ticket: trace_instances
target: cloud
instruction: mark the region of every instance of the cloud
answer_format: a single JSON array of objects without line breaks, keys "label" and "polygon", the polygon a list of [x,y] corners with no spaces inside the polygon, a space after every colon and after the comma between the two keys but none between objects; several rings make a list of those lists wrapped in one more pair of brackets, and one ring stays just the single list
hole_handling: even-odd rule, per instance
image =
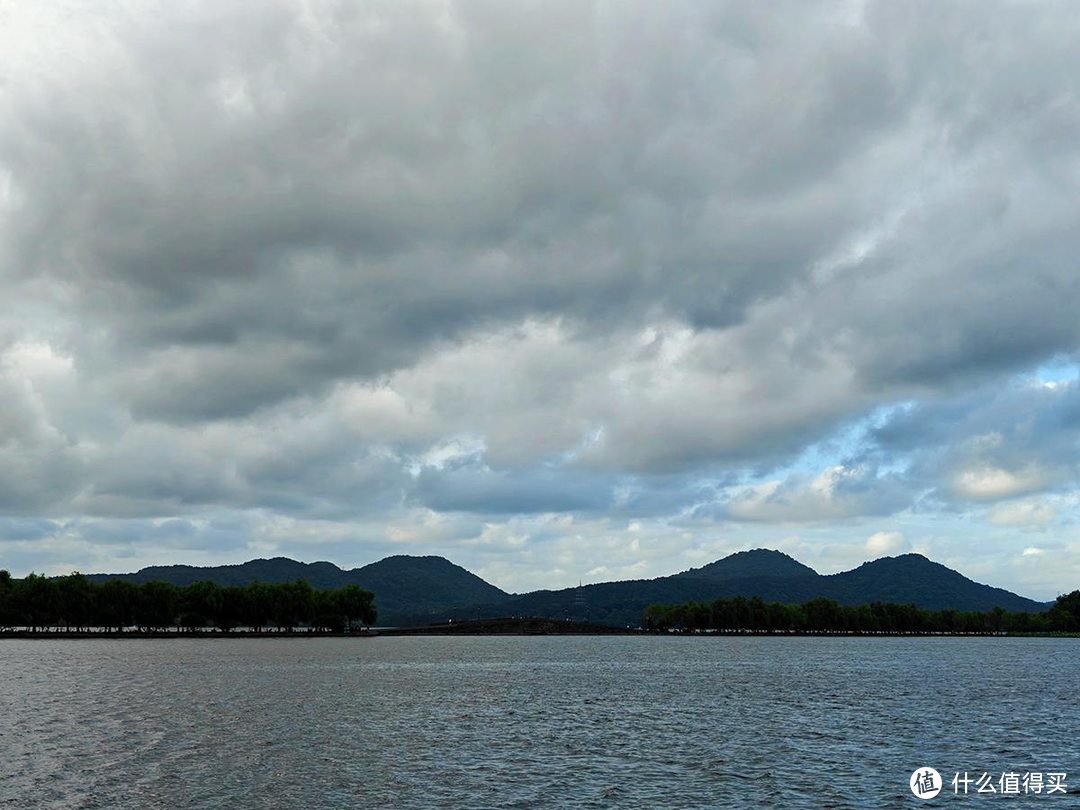
[{"label": "cloud", "polygon": [[957,474],[951,484],[952,491],[958,496],[972,500],[997,500],[1023,494],[1041,489],[1048,483],[1047,474],[1035,465],[1028,465],[1015,473],[993,467],[981,467],[962,471]]},{"label": "cloud", "polygon": [[1013,526],[1023,528],[1044,528],[1055,520],[1057,516],[1057,510],[1043,499],[1036,498],[1003,503],[990,509],[986,518],[992,524],[1004,526]]},{"label": "cloud", "polygon": [[773,480],[734,491],[721,506],[719,514],[732,520],[774,522],[814,522],[842,520],[855,517],[891,514],[909,505],[913,496],[902,478],[867,468],[837,466],[828,468],[813,478],[794,474],[783,480]]},{"label": "cloud", "polygon": [[1077,418],[1080,386],[1075,378],[1046,385],[1025,375],[1004,385],[982,386],[952,397],[895,411],[880,426],[869,433],[876,456],[906,456],[910,461],[910,476],[932,491],[932,496],[957,509],[971,503],[1000,501],[1037,493],[1075,490],[1079,472],[1077,450],[1080,445],[1080,422]]},{"label": "cloud", "polygon": [[871,554],[878,557],[883,556],[891,556],[908,550],[911,546],[905,541],[902,533],[893,531],[876,532],[869,537],[866,542],[866,550]]},{"label": "cloud", "polygon": [[0,401],[4,402],[0,415],[0,509],[12,514],[31,516],[47,509],[77,491],[83,467],[83,459],[77,440],[65,433],[54,421],[45,400],[53,376],[63,373],[65,365],[48,352],[27,344],[17,343],[0,352]]},{"label": "cloud", "polygon": [[[1076,169],[1080,155],[1078,23],[1068,5],[1002,6],[989,16],[938,4],[618,5],[605,2],[470,3],[413,1],[388,5],[213,3],[11,6],[0,13],[0,378],[0,514],[66,528],[16,541],[20,561],[106,562],[91,521],[127,522],[163,546],[181,539],[152,527],[236,521],[220,548],[321,548],[346,556],[386,550],[389,529],[450,557],[481,537],[563,536],[566,556],[545,571],[634,571],[650,552],[617,545],[614,528],[641,519],[669,556],[680,542],[692,551],[741,547],[734,538],[694,546],[696,535],[784,523],[838,531],[868,518],[936,516],[956,527],[973,514],[993,526],[1071,526],[1076,504],[1055,500],[1053,516],[1033,505],[1077,490],[1080,402],[1075,375],[1039,382],[1038,369],[1050,361],[1072,369],[1080,351]],[[836,559],[866,554],[865,530],[847,537]],[[539,564],[510,542],[492,544],[523,566]],[[213,532],[199,528],[201,560],[213,558]],[[492,557],[481,564],[508,577],[515,565]]]},{"label": "cloud", "polygon": [[[863,376],[906,379],[956,353],[950,364],[979,367],[965,343],[946,344],[935,316],[911,281],[932,269],[905,263],[936,239],[943,211],[967,211],[958,201],[987,195],[964,181],[912,188],[910,161],[922,154],[930,178],[936,163],[956,161],[953,143],[928,141],[948,113],[935,85],[905,75],[922,31],[881,8],[847,20],[826,9],[789,8],[805,37],[774,27],[774,16],[690,6],[684,13],[613,16],[603,5],[559,4],[522,29],[521,10],[419,4],[406,10],[259,9],[259,25],[235,33],[250,16],[240,5],[226,14],[200,5],[171,10],[152,22],[136,8],[107,15],[94,46],[80,39],[77,17],[56,34],[55,47],[70,55],[39,64],[47,109],[19,92],[8,100],[16,126],[5,141],[8,173],[22,200],[10,225],[17,264],[64,288],[75,318],[96,320],[99,334],[79,347],[97,373],[108,374],[138,415],[182,421],[237,416],[344,378],[376,376],[414,361],[434,342],[461,337],[475,329],[557,314],[587,323],[639,326],[658,316],[705,331],[737,324],[764,299],[778,318],[798,307],[808,319],[799,337],[849,356]],[[804,287],[811,267],[869,233],[859,261],[824,286]],[[958,256],[950,290],[970,294],[993,238]],[[1015,132],[987,126],[972,161],[1025,148]],[[1057,303],[1058,296],[1037,295],[1032,270],[997,280],[1022,285],[1017,304]],[[913,193],[925,196],[919,213],[899,218],[888,239],[872,238],[883,211],[914,209]],[[927,346],[891,345],[919,307]],[[980,69],[963,48],[953,56],[964,80]],[[11,70],[30,69],[30,54],[14,49]],[[673,52],[655,32],[684,37],[684,47]],[[31,170],[45,155],[57,164],[48,177]],[[986,352],[993,362],[1018,361],[1012,350]],[[960,325],[959,334],[986,347],[983,334]],[[892,296],[887,311],[872,303],[885,291]]]},{"label": "cloud", "polygon": [[602,512],[612,501],[610,487],[604,487],[604,482],[571,474],[555,469],[531,471],[527,474],[498,472],[482,466],[468,466],[437,472],[426,470],[420,473],[412,496],[427,507],[439,511],[470,511],[480,513],[520,514],[554,512]]}]

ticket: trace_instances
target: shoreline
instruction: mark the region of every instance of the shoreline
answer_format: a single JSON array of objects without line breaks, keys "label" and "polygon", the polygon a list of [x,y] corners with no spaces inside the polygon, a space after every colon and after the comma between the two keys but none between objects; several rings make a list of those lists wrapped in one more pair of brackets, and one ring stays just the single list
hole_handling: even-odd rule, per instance
[{"label": "shoreline", "polygon": [[32,631],[22,630],[0,631],[0,639],[49,640],[136,639],[179,639],[190,638],[214,640],[222,640],[246,638],[371,638],[380,634],[374,631],[337,632],[300,630],[296,631],[226,631],[206,629],[197,631],[181,630],[158,630],[152,631],[131,629],[122,631],[110,630],[60,630]]},{"label": "shoreline", "polygon": [[470,627],[464,624],[371,629],[346,632],[295,630],[270,631],[172,630],[99,630],[0,630],[0,642],[7,640],[136,640],[195,639],[211,641],[246,639],[307,639],[344,638],[367,639],[382,637],[434,636],[485,637],[508,636],[650,636],[680,638],[731,638],[750,637],[783,638],[799,637],[846,638],[1080,638],[1080,633],[1061,632],[1053,633],[860,631],[730,631],[698,632],[661,631],[599,626],[575,627],[559,627],[560,622],[551,622],[554,626],[536,627],[532,626]]}]

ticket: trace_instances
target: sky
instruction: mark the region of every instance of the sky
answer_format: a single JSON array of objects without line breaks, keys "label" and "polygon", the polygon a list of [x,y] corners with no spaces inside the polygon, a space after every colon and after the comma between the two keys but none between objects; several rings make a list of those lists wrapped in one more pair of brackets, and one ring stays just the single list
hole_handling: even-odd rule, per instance
[{"label": "sky", "polygon": [[1080,18],[1071,2],[590,2],[586,0],[158,3],[0,0],[0,565],[15,574],[120,571],[161,563],[218,564],[279,555],[354,567],[394,554],[441,554],[509,591],[665,575],[747,548],[777,548],[827,574],[885,555],[917,551],[979,580],[1043,600],[1080,586]]}]

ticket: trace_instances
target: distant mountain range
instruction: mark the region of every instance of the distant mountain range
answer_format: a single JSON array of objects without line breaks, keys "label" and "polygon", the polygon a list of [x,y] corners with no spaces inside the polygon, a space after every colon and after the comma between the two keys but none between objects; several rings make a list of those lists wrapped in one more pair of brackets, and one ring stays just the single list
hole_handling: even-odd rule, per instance
[{"label": "distant mountain range", "polygon": [[979,611],[1001,607],[1009,611],[1043,611],[1049,606],[969,579],[916,553],[882,558],[838,574],[824,575],[778,551],[760,549],[736,553],[707,565],[669,576],[643,580],[616,581],[558,590],[544,590],[523,594],[511,595],[442,557],[393,556],[360,568],[344,570],[329,562],[303,563],[286,558],[260,559],[241,564],[211,567],[154,566],[129,574],[90,574],[95,582],[120,577],[137,583],[160,580],[182,585],[205,579],[224,585],[243,585],[252,581],[277,582],[305,579],[315,587],[338,587],[352,582],[375,593],[380,625],[421,624],[451,619],[478,619],[508,616],[538,616],[637,626],[644,608],[654,602],[710,601],[720,597],[757,596],[767,601],[801,603],[820,596],[851,605],[879,602],[912,603],[925,609]]},{"label": "distant mountain range", "polygon": [[951,609],[982,612],[999,606],[1009,611],[1043,611],[1050,606],[1001,589],[977,583],[917,553],[881,558],[850,571],[824,576],[781,552],[762,549],[737,553],[705,566],[670,576],[653,579],[611,582],[553,591],[541,591],[515,596],[495,604],[475,606],[461,618],[485,618],[500,615],[528,615],[551,616],[621,625],[638,623],[644,606],[656,602],[710,601],[720,597],[760,597],[766,601],[801,603],[822,596],[851,606],[875,602],[910,603],[929,610]]},{"label": "distant mountain range", "polygon": [[130,574],[88,574],[89,579],[99,582],[114,578],[140,583],[158,580],[184,586],[199,581],[212,581],[220,585],[245,585],[256,580],[271,583],[306,580],[315,588],[340,587],[347,584],[356,584],[375,593],[380,624],[416,623],[410,617],[431,615],[481,603],[494,604],[509,598],[508,594],[461,567],[441,557],[396,555],[360,568],[344,570],[329,562],[304,563],[283,557],[253,560],[242,564],[207,567],[180,565],[147,567]]}]

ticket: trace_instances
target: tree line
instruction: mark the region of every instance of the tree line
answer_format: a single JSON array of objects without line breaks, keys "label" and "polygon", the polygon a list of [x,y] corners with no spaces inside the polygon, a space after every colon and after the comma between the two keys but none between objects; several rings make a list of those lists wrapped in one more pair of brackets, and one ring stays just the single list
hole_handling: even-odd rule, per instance
[{"label": "tree line", "polygon": [[374,594],[353,584],[331,589],[315,589],[305,580],[283,583],[254,582],[244,586],[220,586],[207,580],[180,587],[160,580],[138,584],[116,578],[97,584],[79,573],[53,578],[35,574],[16,580],[6,571],[0,571],[0,629],[22,627],[33,632],[58,628],[78,631],[95,628],[121,632],[130,627],[149,632],[178,629],[193,632],[211,627],[224,632],[246,627],[256,632],[310,627],[315,630],[337,632],[375,622]]},{"label": "tree line", "polygon": [[1053,606],[1045,612],[1009,612],[999,607],[988,611],[926,610],[911,604],[876,603],[850,607],[826,598],[817,598],[801,604],[767,603],[756,597],[721,598],[711,602],[689,602],[678,604],[651,604],[643,612],[643,628],[655,630],[774,633],[949,633],[972,634],[1003,633],[1061,633],[1080,632],[1080,590],[1059,597]]}]

